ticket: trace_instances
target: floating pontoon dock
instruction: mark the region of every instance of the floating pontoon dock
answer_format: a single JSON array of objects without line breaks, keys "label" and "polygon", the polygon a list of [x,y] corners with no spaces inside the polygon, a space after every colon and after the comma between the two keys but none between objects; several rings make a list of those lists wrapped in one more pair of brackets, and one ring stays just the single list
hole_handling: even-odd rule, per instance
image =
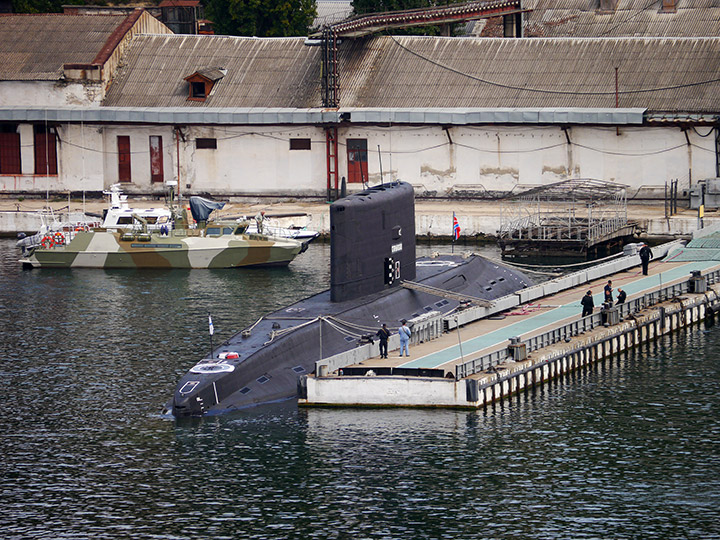
[{"label": "floating pontoon dock", "polygon": [[[426,313],[414,321],[415,343],[411,344],[410,358],[398,358],[396,335],[390,343],[390,359],[380,359],[377,355],[378,344],[368,344],[343,355],[319,361],[315,375],[304,376],[299,385],[299,404],[310,406],[393,406],[477,408],[682,327],[698,322],[720,307],[720,260],[688,260],[693,249],[684,248],[678,241],[654,250],[656,260],[651,263],[649,275],[641,275],[638,256],[632,252],[617,260],[527,289],[496,301],[494,307],[472,307],[450,314]],[[612,279],[615,298],[619,287],[627,293],[627,301],[620,306],[597,307],[592,315],[582,318],[580,300],[588,290],[592,291],[596,306],[602,306],[603,286]],[[697,242],[713,246],[705,239]]]}]

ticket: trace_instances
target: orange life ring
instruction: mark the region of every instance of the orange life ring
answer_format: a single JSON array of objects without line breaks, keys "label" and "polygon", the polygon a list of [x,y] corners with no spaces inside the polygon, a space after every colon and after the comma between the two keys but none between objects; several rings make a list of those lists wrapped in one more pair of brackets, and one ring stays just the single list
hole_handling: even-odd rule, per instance
[{"label": "orange life ring", "polygon": [[48,235],[47,235],[42,238],[41,242],[41,246],[45,249],[49,249],[54,246],[54,241],[52,237]]},{"label": "orange life ring", "polygon": [[53,240],[53,244],[56,245],[64,245],[65,243],[65,236],[59,231],[54,234]]}]

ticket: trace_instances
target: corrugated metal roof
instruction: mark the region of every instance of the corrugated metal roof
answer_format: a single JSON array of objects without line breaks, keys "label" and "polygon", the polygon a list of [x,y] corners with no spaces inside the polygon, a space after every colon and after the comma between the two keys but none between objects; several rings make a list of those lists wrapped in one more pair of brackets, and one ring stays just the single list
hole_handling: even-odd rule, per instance
[{"label": "corrugated metal roof", "polygon": [[91,63],[116,28],[126,19],[127,15],[82,15],[48,14],[33,15],[21,14],[2,14],[0,18],[0,80],[58,80],[63,72],[63,63]]},{"label": "corrugated metal roof", "polygon": [[716,0],[676,0],[675,12],[663,12],[661,1],[635,0],[619,0],[614,11],[606,12],[598,10],[599,0],[523,0],[523,8],[529,10],[524,16],[524,36],[529,37],[599,37],[648,36],[667,37],[720,36],[720,3]]},{"label": "corrugated metal roof", "polygon": [[[366,108],[611,108],[615,106],[615,66],[618,70],[619,107],[656,111],[717,112],[720,89],[720,38],[598,38],[514,39],[384,36],[360,40],[346,40],[340,44],[339,59],[340,106]],[[124,60],[124,65],[107,93],[105,105],[135,107],[277,107],[304,108],[320,107],[320,47],[305,47],[303,38],[239,38],[235,37],[158,35],[135,37]],[[218,82],[205,102],[189,102],[185,76],[209,65],[225,68],[228,74]]]},{"label": "corrugated metal roof", "polygon": [[[107,93],[105,104],[111,106],[156,107],[274,107],[307,108],[320,105],[320,48],[304,46],[305,38],[252,38],[217,36],[179,35],[145,35],[135,37],[123,60],[124,67],[120,69]],[[212,92],[204,102],[187,102],[188,92],[184,77],[212,65],[226,70],[225,76],[215,84]]]},{"label": "corrugated metal roof", "polygon": [[348,119],[354,124],[370,123],[462,125],[473,124],[582,124],[638,125],[643,123],[644,111],[640,109],[429,109],[367,109],[341,108],[336,110],[318,109],[250,108],[209,108],[199,109],[177,108],[140,108],[118,107],[87,108],[67,106],[50,108],[34,107],[0,107],[0,121],[17,122],[122,123],[165,124],[308,124],[339,123]]},{"label": "corrugated metal roof", "polygon": [[340,106],[364,107],[504,107],[519,108],[586,107],[599,108],[615,106],[615,66],[618,70],[619,106],[664,111],[717,111],[720,92],[720,38],[584,38],[526,39],[397,37],[384,36],[361,41],[345,42],[340,46]]}]

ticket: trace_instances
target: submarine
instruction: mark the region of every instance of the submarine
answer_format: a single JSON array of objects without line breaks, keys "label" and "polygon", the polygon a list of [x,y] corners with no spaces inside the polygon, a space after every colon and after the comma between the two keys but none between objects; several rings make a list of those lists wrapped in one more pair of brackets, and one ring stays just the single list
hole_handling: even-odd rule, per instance
[{"label": "submarine", "polygon": [[[197,362],[178,382],[171,398],[162,413],[177,418],[217,415],[266,403],[291,399],[297,396],[299,378],[314,371],[317,361],[354,348],[372,338],[383,322],[395,330],[404,318],[409,320],[429,311],[451,312],[460,306],[462,296],[493,300],[532,285],[532,281],[521,272],[478,255],[447,255],[416,259],[414,191],[410,184],[399,180],[366,189],[335,201],[330,207],[330,240],[331,266],[330,289],[268,314],[234,335]],[[444,296],[402,286],[403,282],[413,282],[454,293]]]}]

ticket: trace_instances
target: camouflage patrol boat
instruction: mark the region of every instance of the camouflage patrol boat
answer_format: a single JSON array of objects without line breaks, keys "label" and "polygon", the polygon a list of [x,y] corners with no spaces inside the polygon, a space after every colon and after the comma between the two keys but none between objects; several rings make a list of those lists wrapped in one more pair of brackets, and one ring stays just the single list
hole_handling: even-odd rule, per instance
[{"label": "camouflage patrol boat", "polygon": [[147,218],[133,213],[136,225],[133,229],[111,228],[66,227],[49,232],[31,243],[17,243],[22,250],[21,264],[26,267],[53,268],[64,267],[99,268],[229,268],[259,266],[280,266],[288,264],[308,246],[297,240],[249,233],[247,221],[206,221],[211,211],[222,207],[223,203],[216,203],[192,196],[190,203],[191,213],[200,226],[190,229],[185,209],[178,213],[176,207],[171,207],[173,219],[167,224],[150,230]]},{"label": "camouflage patrol boat", "polygon": [[129,231],[122,232],[97,229],[87,231],[57,232],[51,237],[47,237],[39,247],[31,248],[20,261],[24,266],[46,268],[57,267],[112,268],[229,268],[253,266],[270,266],[287,265],[302,251],[303,243],[294,240],[246,234],[247,223],[214,223],[202,229],[172,229],[167,234]]}]

